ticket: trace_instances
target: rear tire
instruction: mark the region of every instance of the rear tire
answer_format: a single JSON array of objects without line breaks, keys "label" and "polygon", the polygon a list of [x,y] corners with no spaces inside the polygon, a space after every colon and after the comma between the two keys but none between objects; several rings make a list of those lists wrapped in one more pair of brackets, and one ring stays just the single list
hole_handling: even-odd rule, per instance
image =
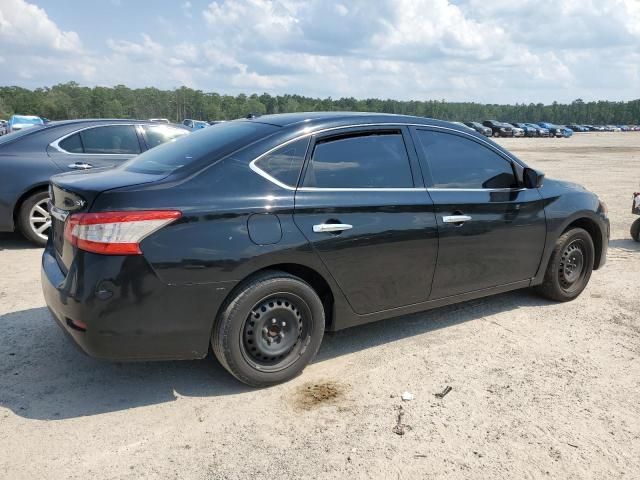
[{"label": "rear tire", "polygon": [[41,247],[45,246],[47,241],[47,236],[51,226],[51,220],[47,206],[49,197],[47,191],[40,191],[30,196],[24,200],[20,207],[18,215],[18,228],[22,235],[31,242]]},{"label": "rear tire", "polygon": [[314,359],[323,338],[325,323],[325,316],[322,302],[311,286],[299,278],[284,272],[273,271],[263,273],[245,282],[238,287],[230,300],[225,303],[214,325],[211,341],[213,351],[222,366],[240,381],[252,387],[264,387],[280,383],[296,377]]},{"label": "rear tire", "polygon": [[631,236],[636,242],[640,242],[640,218],[637,218],[632,224],[630,230]]},{"label": "rear tire", "polygon": [[543,283],[537,287],[538,294],[555,301],[564,302],[572,300],[579,296],[587,285],[593,269],[595,255],[593,242],[588,232],[580,228],[574,228],[561,235],[557,240],[546,270]]}]

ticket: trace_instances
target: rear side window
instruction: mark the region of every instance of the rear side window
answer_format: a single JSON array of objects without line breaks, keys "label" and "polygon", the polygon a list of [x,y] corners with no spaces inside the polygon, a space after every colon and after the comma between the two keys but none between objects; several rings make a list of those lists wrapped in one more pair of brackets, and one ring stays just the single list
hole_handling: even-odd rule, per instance
[{"label": "rear side window", "polygon": [[176,139],[181,136],[189,134],[189,131],[164,125],[144,125],[142,126],[144,133],[146,142],[149,148],[153,148],[159,145]]},{"label": "rear side window", "polygon": [[111,126],[104,126],[87,129],[80,132],[82,142],[84,149],[84,153],[91,154],[137,154],[141,151],[137,135],[134,127],[130,125],[113,125]]},{"label": "rear side window", "polygon": [[153,174],[168,174],[176,170],[189,165],[202,165],[213,162],[255,141],[274,133],[280,128],[273,125],[250,121],[232,121],[214,125],[207,128],[200,129],[173,142],[169,142],[147,151],[136,157],[125,164],[124,168],[129,171]]},{"label": "rear side window", "polygon": [[82,153],[84,152],[79,132],[59,142],[59,147],[66,151],[70,153]]},{"label": "rear side window", "polygon": [[301,169],[303,165],[309,141],[309,137],[297,140],[275,150],[256,161],[255,165],[263,171],[280,182],[288,186],[295,187],[297,184]]},{"label": "rear side window", "polygon": [[413,180],[408,155],[401,132],[393,131],[391,132],[373,132],[362,134],[329,138],[321,141],[315,145],[312,159],[306,171],[304,183],[304,187],[332,188],[413,188]]},{"label": "rear side window", "polygon": [[513,188],[518,186],[511,163],[493,151],[476,142],[457,135],[423,130],[418,130],[417,133],[420,146],[428,162],[433,180],[433,187],[440,188],[480,189],[505,188]]}]

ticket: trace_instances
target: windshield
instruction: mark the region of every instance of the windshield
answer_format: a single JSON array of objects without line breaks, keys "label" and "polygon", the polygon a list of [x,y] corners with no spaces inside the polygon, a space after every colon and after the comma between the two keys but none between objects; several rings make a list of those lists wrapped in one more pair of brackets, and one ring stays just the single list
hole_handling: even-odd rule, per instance
[{"label": "windshield", "polygon": [[168,174],[187,165],[212,162],[278,130],[278,127],[272,125],[248,121],[234,121],[219,124],[206,128],[200,129],[189,135],[184,136],[174,141],[156,147],[134,158],[122,166],[125,170],[139,173],[158,174]]}]

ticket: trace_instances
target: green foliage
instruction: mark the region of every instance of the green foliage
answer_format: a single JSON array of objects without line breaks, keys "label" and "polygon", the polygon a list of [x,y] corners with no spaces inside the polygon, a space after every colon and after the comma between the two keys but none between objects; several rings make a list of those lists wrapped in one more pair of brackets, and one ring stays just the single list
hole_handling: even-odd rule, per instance
[{"label": "green foliage", "polygon": [[305,97],[298,95],[241,94],[236,96],[205,92],[184,87],[170,91],[153,88],[132,89],[122,85],[111,87],[83,87],[73,82],[32,90],[14,86],[0,87],[0,117],[5,118],[14,113],[39,115],[52,120],[74,118],[168,118],[176,122],[188,118],[207,120],[225,120],[243,117],[250,113],[263,114],[310,111],[364,111],[394,113],[430,117],[453,121],[481,121],[487,119],[506,121],[528,122],[547,121],[560,124],[575,123],[600,124],[640,124],[640,99],[627,102],[611,102],[607,101],[585,102],[579,98],[568,104],[523,104],[507,105],[466,102],[447,102],[443,100],[413,101],[343,98],[335,100],[329,97],[325,99]]}]

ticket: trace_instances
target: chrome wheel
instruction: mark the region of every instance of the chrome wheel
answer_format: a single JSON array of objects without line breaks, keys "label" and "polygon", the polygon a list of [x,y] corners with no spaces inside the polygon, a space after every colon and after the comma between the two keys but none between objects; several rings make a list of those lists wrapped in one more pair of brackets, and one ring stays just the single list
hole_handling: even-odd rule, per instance
[{"label": "chrome wheel", "polygon": [[29,213],[29,225],[35,236],[39,237],[41,239],[46,241],[48,237],[48,232],[51,226],[51,218],[48,209],[48,199],[46,198],[34,204]]}]

